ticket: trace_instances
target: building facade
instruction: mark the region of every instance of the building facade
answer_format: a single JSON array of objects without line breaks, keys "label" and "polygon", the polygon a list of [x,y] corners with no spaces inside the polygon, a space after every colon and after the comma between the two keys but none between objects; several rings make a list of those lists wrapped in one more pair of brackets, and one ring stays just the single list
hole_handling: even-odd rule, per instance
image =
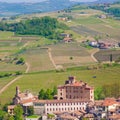
[{"label": "building facade", "polygon": [[85,101],[85,100],[83,101],[78,99],[74,100],[76,99],[69,99],[67,100],[40,100],[36,101],[32,104],[34,104],[34,113],[38,115],[47,114],[52,114],[58,112],[64,112],[71,111],[71,112],[82,110],[86,110],[86,106],[92,101]]},{"label": "building facade", "polygon": [[14,105],[21,104],[23,106],[32,106],[34,101],[38,99],[38,97],[33,95],[32,93],[28,91],[24,92],[21,92],[18,86],[16,88],[16,93],[14,98],[13,99],[13,103]]},{"label": "building facade", "polygon": [[72,99],[87,100],[94,101],[94,88],[89,86],[87,85],[89,84],[82,82],[84,81],[76,81],[75,77],[69,77],[69,79],[65,81],[65,84],[61,86],[58,86],[57,91],[58,91],[57,95],[57,99],[59,100]]}]

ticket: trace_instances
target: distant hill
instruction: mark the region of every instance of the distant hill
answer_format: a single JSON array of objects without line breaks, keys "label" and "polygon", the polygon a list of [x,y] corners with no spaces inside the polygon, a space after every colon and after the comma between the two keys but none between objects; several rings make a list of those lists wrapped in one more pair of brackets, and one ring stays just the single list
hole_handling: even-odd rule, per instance
[{"label": "distant hill", "polygon": [[119,1],[120,1],[120,0],[98,0],[94,2],[97,3],[113,3]]},{"label": "distant hill", "polygon": [[69,0],[48,0],[46,1],[45,1],[37,3],[12,3],[0,2],[0,16],[9,16],[13,15],[26,14],[38,12],[47,12],[59,10],[67,8],[77,3],[78,2],[74,2]]}]

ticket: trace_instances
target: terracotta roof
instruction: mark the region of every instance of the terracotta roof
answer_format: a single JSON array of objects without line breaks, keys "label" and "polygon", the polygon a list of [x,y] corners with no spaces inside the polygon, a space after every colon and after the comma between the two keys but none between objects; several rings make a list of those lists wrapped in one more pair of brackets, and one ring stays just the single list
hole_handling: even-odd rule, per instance
[{"label": "terracotta roof", "polygon": [[95,106],[102,106],[104,101],[102,100],[96,100],[95,102]]},{"label": "terracotta roof", "polygon": [[21,93],[17,96],[21,98],[27,97],[27,94],[25,93]]},{"label": "terracotta roof", "polygon": [[85,114],[85,116],[83,117],[88,118],[94,118],[94,115],[92,114]]},{"label": "terracotta roof", "polygon": [[14,109],[15,105],[9,105],[8,107],[8,111],[10,109]]},{"label": "terracotta roof", "polygon": [[67,41],[71,40],[70,41],[73,39],[69,37],[66,37],[62,40]]},{"label": "terracotta roof", "polygon": [[20,104],[30,103],[36,101],[38,99],[34,98],[28,98],[30,99],[22,100],[21,99]]},{"label": "terracotta roof", "polygon": [[116,98],[106,98],[103,102],[103,106],[110,106],[114,104],[118,104],[118,102],[114,99]]},{"label": "terracotta roof", "polygon": [[110,119],[116,120],[120,120],[120,114],[115,115],[109,116]]},{"label": "terracotta roof", "polygon": [[75,111],[71,113],[78,116],[84,115],[83,114],[83,112],[79,111]]},{"label": "terracotta roof", "polygon": [[68,99],[64,100],[37,100],[33,103],[43,103],[47,104],[52,103],[70,103],[83,102],[90,102],[92,101],[88,100],[83,99],[85,100],[75,99]]},{"label": "terracotta roof", "polygon": [[65,119],[73,120],[77,118],[76,117],[69,115],[61,115],[60,118]]}]

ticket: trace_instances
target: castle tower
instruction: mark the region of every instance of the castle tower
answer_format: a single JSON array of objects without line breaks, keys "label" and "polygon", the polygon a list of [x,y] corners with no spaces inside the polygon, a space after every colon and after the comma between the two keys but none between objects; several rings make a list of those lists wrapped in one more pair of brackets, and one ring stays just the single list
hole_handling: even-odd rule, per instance
[{"label": "castle tower", "polygon": [[17,85],[16,87],[16,95],[17,97],[20,93],[19,87]]}]

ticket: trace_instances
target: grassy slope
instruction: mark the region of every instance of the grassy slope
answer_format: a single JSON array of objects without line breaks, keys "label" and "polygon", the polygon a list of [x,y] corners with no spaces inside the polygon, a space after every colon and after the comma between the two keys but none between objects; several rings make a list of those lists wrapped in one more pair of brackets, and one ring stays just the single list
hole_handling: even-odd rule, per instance
[{"label": "grassy slope", "polygon": [[[76,79],[79,80],[84,80],[82,81],[87,82],[91,85],[95,87],[105,85],[103,84],[116,83],[120,84],[120,78],[119,80],[120,74],[119,75],[120,67],[115,67],[113,68],[109,68],[97,70],[78,70],[80,69],[66,71],[66,72],[57,73],[53,71],[49,72],[44,72],[24,75],[24,77],[23,77],[14,83],[1,95],[0,94],[1,102],[4,103],[9,102],[10,99],[11,101],[15,93],[15,88],[17,85],[20,86],[21,91],[29,90],[36,94],[40,91],[41,88],[47,89],[48,88],[52,88],[52,87],[57,85],[64,84],[64,82],[67,78],[67,77],[71,75],[76,76]],[[93,78],[93,76],[96,76],[96,78]]]}]

